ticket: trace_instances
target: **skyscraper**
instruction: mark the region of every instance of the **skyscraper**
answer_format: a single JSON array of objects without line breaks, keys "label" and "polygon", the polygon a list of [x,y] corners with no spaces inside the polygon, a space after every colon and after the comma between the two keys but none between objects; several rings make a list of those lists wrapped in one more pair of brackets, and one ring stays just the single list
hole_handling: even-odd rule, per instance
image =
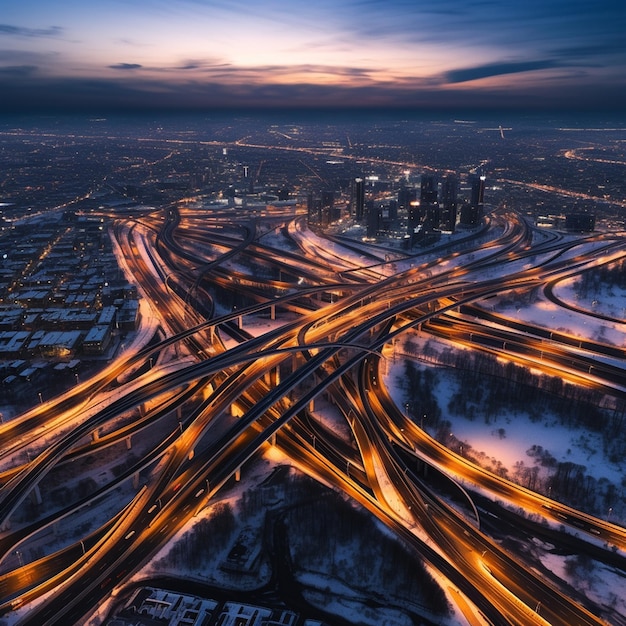
[{"label": "skyscraper", "polygon": [[457,218],[457,199],[458,181],[455,176],[449,174],[442,182],[442,206],[440,220],[440,227],[442,231],[449,232],[454,232]]},{"label": "skyscraper", "polygon": [[412,187],[407,187],[403,185],[398,191],[398,197],[397,195],[398,205],[398,209],[403,210],[408,210],[411,203],[417,201],[417,190]]},{"label": "skyscraper", "polygon": [[363,178],[355,178],[353,185],[353,212],[354,216],[357,221],[362,221],[364,216],[365,202],[365,182]]},{"label": "skyscraper", "polygon": [[425,234],[430,234],[439,229],[440,215],[440,211],[438,201],[438,197],[437,184],[434,176],[423,174],[421,178],[420,195],[420,206],[422,217],[422,229]]},{"label": "skyscraper", "polygon": [[478,207],[473,206],[469,203],[464,203],[461,207],[460,211],[459,224],[462,226],[469,227],[471,228],[477,226],[480,222],[480,218],[479,211]]},{"label": "skyscraper", "polygon": [[425,174],[421,175],[420,200],[421,204],[428,203],[433,203],[437,202],[437,188],[434,176]]},{"label": "skyscraper", "polygon": [[484,175],[480,176],[474,176],[471,180],[471,198],[470,202],[471,206],[479,209],[480,218],[483,214],[483,213],[485,182],[486,179]]}]

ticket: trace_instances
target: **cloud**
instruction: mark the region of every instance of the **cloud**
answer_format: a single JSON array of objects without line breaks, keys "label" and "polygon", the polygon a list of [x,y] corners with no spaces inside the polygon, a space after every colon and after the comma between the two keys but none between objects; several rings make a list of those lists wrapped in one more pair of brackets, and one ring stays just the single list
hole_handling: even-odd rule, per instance
[{"label": "cloud", "polygon": [[11,65],[28,65],[43,64],[47,61],[50,61],[51,57],[56,57],[56,54],[52,52],[42,52],[30,50],[6,49],[0,49],[0,63],[4,62]]},{"label": "cloud", "polygon": [[38,70],[38,67],[34,65],[18,65],[16,66],[10,66],[0,67],[0,75],[7,76],[16,77],[20,77],[29,76]]},{"label": "cloud", "polygon": [[206,59],[202,60],[186,60],[170,65],[145,65],[125,62],[108,65],[110,69],[125,71],[139,71],[148,80],[150,75],[171,74],[173,80],[177,80],[176,74],[181,74],[178,78],[179,82],[188,78],[187,74],[191,74],[198,80],[217,80],[230,85],[243,82],[265,83],[287,79],[292,83],[301,80],[309,81],[314,84],[326,81],[330,78],[333,82],[346,83],[352,81],[372,83],[376,82],[375,77],[378,71],[373,68],[322,64],[270,64],[254,66],[249,65],[241,66],[232,64],[219,59]]},{"label": "cloud", "polygon": [[[79,112],[192,110],[201,111],[229,108],[256,109],[285,108],[402,108],[450,111],[464,108],[566,110],[575,107],[590,110],[626,110],[626,92],[621,81],[608,83],[595,74],[584,75],[575,81],[555,81],[547,76],[529,89],[527,84],[512,84],[503,89],[486,85],[474,86],[470,83],[460,96],[454,84],[502,74],[565,66],[552,61],[496,63],[451,71],[448,85],[442,83],[442,76],[377,80],[375,73],[364,67],[314,65],[245,67],[209,67],[205,62],[187,61],[171,65],[167,71],[158,68],[134,67],[140,64],[123,63],[113,67],[122,70],[115,77],[73,78],[46,75],[37,62],[20,64],[7,62],[4,73],[0,68],[0,111],[48,111]],[[327,80],[331,71],[337,77],[331,81]],[[176,67],[188,69],[176,72]]]},{"label": "cloud", "polygon": [[626,47],[622,41],[610,40],[606,40],[601,43],[557,48],[550,51],[556,56],[574,59],[583,59],[599,57],[603,56],[622,55],[626,54]]},{"label": "cloud", "polygon": [[137,63],[128,63],[124,62],[108,65],[108,68],[125,71],[142,70],[143,74],[152,72],[159,73],[167,73],[186,72],[195,70],[202,71],[212,71],[217,68],[221,70],[227,67],[233,67],[219,60],[185,60],[176,65],[145,65]]},{"label": "cloud", "polygon": [[0,35],[10,35],[24,37],[58,37],[62,35],[63,29],[57,26],[52,26],[48,28],[40,29],[36,29],[12,25],[6,24],[0,24]]},{"label": "cloud", "polygon": [[119,70],[137,70],[142,68],[142,64],[132,63],[120,63],[116,64],[107,66],[112,69]]},{"label": "cloud", "polygon": [[197,59],[190,59],[182,61],[179,64],[172,67],[167,67],[149,68],[149,69],[168,72],[200,70],[211,70],[218,68],[230,67],[230,64],[226,63],[221,59],[205,59],[201,60]]},{"label": "cloud", "polygon": [[489,64],[466,68],[449,70],[443,74],[445,81],[452,84],[472,81],[490,77],[520,73],[562,67],[566,66],[562,63],[548,59],[543,60],[516,62],[508,62]]},{"label": "cloud", "polygon": [[249,66],[235,66],[227,64],[204,67],[205,72],[220,78],[234,77],[237,81],[244,75],[250,78],[257,77],[260,81],[267,82],[269,77],[275,77],[294,76],[311,77],[315,75],[334,76],[340,78],[368,78],[377,71],[369,68],[336,65],[318,64],[269,65]]}]

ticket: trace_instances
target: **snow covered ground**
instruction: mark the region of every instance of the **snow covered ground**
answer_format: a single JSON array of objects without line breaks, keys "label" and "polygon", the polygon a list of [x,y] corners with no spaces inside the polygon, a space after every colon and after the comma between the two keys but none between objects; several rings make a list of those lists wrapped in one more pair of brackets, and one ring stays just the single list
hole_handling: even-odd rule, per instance
[{"label": "snow covered ground", "polygon": [[[603,455],[600,435],[581,429],[566,428],[553,416],[546,414],[539,423],[523,413],[504,413],[488,423],[478,415],[471,421],[461,416],[449,415],[445,410],[454,385],[454,378],[440,369],[436,393],[445,418],[450,420],[455,438],[490,459],[498,460],[514,477],[516,464],[532,465],[535,461],[525,452],[535,445],[540,445],[560,461],[571,461],[585,466],[588,474],[619,485],[623,499],[626,476],[626,462],[612,462]],[[558,330],[620,346],[626,345],[626,327],[625,323],[592,321],[590,317],[564,310],[539,297],[531,306],[520,307],[513,301],[490,302],[495,311],[552,328],[558,318]],[[597,564],[551,554],[543,549],[541,558],[544,564],[598,603],[615,607],[618,613],[626,616],[626,599],[622,598],[623,576]],[[357,601],[359,595],[348,587],[330,598],[324,590],[330,585],[339,592],[336,580],[318,575],[308,574],[306,579],[317,592],[319,600],[332,610],[357,623],[370,625],[405,626],[407,617],[395,609],[384,612],[364,611]],[[235,510],[243,492],[252,484],[262,482],[277,465],[288,461],[274,450],[266,455],[266,463],[257,466],[258,475],[245,476],[245,481],[218,496],[212,506],[218,503],[229,502]],[[404,372],[406,354],[402,351],[402,342],[398,342],[396,355],[389,359],[385,380],[398,406],[403,407],[406,399],[401,382]],[[619,318],[623,317],[626,293],[619,291],[589,301],[586,306],[591,310]],[[188,525],[132,580],[142,580],[164,572],[155,566],[167,553],[172,545],[190,530]],[[316,403],[315,417],[333,426],[336,431],[345,433],[345,425],[338,419],[331,406],[321,401]],[[244,317],[244,327],[254,334],[259,334],[284,321]],[[571,280],[558,285],[557,296],[580,305]],[[210,570],[208,581],[214,584],[227,586],[232,583],[216,567]],[[623,507],[606,512],[611,521],[624,524]],[[85,626],[97,626],[108,608],[106,602]],[[14,625],[24,613],[25,609],[4,617],[5,624]],[[180,575],[207,579],[207,569],[202,572],[180,571]],[[397,259],[395,270],[409,268],[414,261]],[[459,612],[449,620],[448,624],[466,624]],[[5,419],[13,417],[11,407],[0,407]],[[196,521],[210,514],[210,507],[200,513]],[[350,255],[338,245],[335,252],[344,256]],[[354,252],[353,261],[361,264],[364,259]],[[412,334],[411,341],[418,343],[425,339]],[[334,246],[324,240],[324,246],[335,251]],[[267,575],[267,570],[262,570],[261,576]],[[103,519],[109,514],[102,510]],[[430,338],[431,345],[438,343]]]}]

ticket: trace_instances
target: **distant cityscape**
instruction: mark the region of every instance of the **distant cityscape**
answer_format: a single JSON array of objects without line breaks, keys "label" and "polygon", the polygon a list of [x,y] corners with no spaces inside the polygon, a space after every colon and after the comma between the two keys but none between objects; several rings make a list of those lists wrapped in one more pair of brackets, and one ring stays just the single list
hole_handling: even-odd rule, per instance
[{"label": "distant cityscape", "polygon": [[[119,117],[4,117],[0,123],[0,456],[0,616],[0,624],[249,626],[343,624],[623,623],[625,606],[583,593],[524,556],[528,539],[578,557],[578,571],[592,561],[623,576],[626,571],[626,478],[591,477],[577,461],[532,448],[535,470],[486,460],[452,425],[455,413],[513,413],[513,398],[526,397],[537,414],[564,411],[588,439],[598,434],[618,474],[623,468],[626,373],[623,270],[626,265],[626,124],[621,120],[527,116],[405,119],[371,112],[333,117],[293,115]],[[360,537],[395,551],[401,583],[363,592]],[[334,543],[334,532],[351,537],[350,558],[334,556],[327,572],[306,549],[307,536]],[[460,371],[457,397],[438,401],[434,376]],[[177,577],[207,586],[188,593],[159,583]],[[377,531],[342,508],[340,500],[378,520]],[[401,363],[399,401],[385,388]],[[372,547],[380,581],[391,577]],[[189,574],[184,563],[211,546]],[[404,562],[420,564],[411,583]],[[323,492],[293,476],[312,476]],[[488,380],[503,381],[499,398]],[[490,430],[506,438],[504,422]],[[360,573],[344,581],[343,567]],[[305,516],[311,501],[323,507]],[[389,548],[385,532],[401,547]]]}]

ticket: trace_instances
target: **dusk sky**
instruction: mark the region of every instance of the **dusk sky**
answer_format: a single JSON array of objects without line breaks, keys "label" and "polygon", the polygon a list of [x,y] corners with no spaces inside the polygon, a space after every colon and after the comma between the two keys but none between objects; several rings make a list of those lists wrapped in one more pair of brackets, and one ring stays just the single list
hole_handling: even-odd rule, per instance
[{"label": "dusk sky", "polygon": [[2,0],[0,14],[0,109],[139,109],[235,107],[386,107],[427,108],[626,109],[626,2],[622,0],[429,0],[95,0]]}]

